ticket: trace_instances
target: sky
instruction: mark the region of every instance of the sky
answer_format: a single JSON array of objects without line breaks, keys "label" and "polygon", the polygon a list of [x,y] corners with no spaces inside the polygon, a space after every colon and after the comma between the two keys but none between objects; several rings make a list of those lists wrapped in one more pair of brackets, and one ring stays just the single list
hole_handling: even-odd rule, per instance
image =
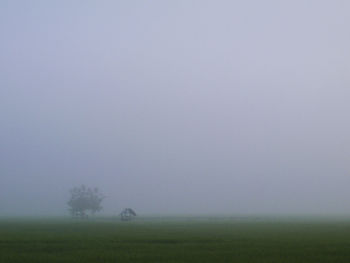
[{"label": "sky", "polygon": [[66,215],[70,188],[84,184],[99,189],[105,196],[103,214],[116,214],[126,207],[132,207],[138,214],[350,214],[350,73],[350,2],[346,0],[235,0],[173,0],[89,1],[1,0],[0,8],[0,215]]}]

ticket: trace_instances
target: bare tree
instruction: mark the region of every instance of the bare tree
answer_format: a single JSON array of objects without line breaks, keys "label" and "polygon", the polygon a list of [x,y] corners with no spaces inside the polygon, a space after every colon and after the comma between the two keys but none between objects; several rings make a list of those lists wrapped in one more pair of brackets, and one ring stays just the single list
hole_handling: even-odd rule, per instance
[{"label": "bare tree", "polygon": [[100,193],[99,192],[97,188],[88,188],[83,185],[79,187],[75,187],[72,189],[70,191],[71,196],[69,201],[68,202],[69,210],[72,215],[77,217],[86,218],[87,216],[87,211],[89,211],[93,214],[101,210],[102,208],[101,204],[104,198],[104,196]]}]

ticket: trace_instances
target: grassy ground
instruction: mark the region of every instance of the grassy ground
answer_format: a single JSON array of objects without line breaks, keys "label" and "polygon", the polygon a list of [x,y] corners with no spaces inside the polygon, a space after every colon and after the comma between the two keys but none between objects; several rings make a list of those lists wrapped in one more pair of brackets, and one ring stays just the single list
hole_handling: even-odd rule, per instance
[{"label": "grassy ground", "polygon": [[210,219],[144,220],[140,219],[134,222],[122,222],[104,219],[83,221],[75,220],[0,220],[0,263],[51,262],[72,262],[76,263],[103,262],[228,262],[328,262],[350,262],[350,221],[305,221],[234,219]]}]

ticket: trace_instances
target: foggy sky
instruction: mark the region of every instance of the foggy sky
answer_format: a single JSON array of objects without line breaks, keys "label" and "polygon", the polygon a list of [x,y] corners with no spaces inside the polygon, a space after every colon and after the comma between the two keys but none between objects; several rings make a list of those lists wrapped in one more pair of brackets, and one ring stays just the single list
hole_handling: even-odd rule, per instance
[{"label": "foggy sky", "polygon": [[51,214],[67,214],[68,189],[78,185],[97,186],[107,197],[103,204],[106,215],[116,213],[127,206],[142,214],[204,214],[285,213],[350,214],[350,120],[350,2],[345,0],[294,0],[206,1],[202,0],[144,1],[30,1],[2,0],[0,7],[0,215]]}]

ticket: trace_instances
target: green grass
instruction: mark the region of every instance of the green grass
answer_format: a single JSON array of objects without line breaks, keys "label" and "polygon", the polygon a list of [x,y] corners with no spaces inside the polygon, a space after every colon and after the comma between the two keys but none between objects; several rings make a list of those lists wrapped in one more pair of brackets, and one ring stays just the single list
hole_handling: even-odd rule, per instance
[{"label": "green grass", "polygon": [[134,222],[121,222],[117,220],[105,219],[83,221],[75,220],[0,220],[0,263],[53,262],[99,262],[223,262],[328,262],[350,262],[350,221],[305,221],[271,220],[229,219],[211,219],[143,220],[139,219]]}]

